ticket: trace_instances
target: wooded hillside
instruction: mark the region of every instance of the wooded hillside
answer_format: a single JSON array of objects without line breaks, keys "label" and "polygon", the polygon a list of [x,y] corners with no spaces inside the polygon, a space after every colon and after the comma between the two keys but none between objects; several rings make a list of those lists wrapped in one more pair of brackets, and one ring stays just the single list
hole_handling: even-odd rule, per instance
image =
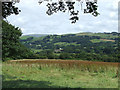
[{"label": "wooded hillside", "polygon": [[117,57],[118,41],[118,34],[117,32],[113,32],[111,33],[81,33],[73,34],[55,35],[49,35],[42,37],[33,37],[31,36],[24,38],[26,36],[21,37],[21,38],[20,42],[30,49],[39,56],[37,57],[39,58],[57,59],[59,59],[57,58],[64,59],[74,59],[91,60],[103,61],[116,62],[118,61]]}]

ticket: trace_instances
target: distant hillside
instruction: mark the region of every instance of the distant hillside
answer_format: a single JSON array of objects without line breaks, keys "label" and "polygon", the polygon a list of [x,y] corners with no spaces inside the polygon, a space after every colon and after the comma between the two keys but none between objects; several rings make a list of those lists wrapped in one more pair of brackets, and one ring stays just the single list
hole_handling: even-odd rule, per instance
[{"label": "distant hillside", "polygon": [[27,34],[29,35],[24,35],[20,38],[23,39],[29,37],[41,37],[46,36],[51,34]]},{"label": "distant hillside", "polygon": [[55,35],[48,35],[46,36],[44,35],[40,37],[29,36],[25,36],[21,37],[20,42],[32,50],[42,58],[52,58],[69,59],[78,59],[95,60],[107,60],[105,61],[117,60],[116,58],[117,50],[118,34],[117,32],[113,32],[111,33],[81,33],[73,34]]}]

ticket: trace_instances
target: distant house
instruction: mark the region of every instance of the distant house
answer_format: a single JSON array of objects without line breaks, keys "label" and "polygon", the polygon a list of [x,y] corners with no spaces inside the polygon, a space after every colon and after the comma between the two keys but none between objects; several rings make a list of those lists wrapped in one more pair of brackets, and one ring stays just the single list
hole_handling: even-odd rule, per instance
[{"label": "distant house", "polygon": [[55,49],[54,51],[55,53],[59,53],[64,50],[61,48],[58,49]]}]

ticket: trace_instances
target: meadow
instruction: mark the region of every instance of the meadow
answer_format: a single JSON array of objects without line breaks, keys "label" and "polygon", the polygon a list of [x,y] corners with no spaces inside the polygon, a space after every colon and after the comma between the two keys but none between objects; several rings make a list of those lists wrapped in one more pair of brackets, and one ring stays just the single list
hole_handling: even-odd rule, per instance
[{"label": "meadow", "polygon": [[118,88],[118,78],[117,74],[118,70],[118,63],[100,62],[85,61],[67,60],[60,60],[40,59],[42,60],[37,59],[31,60],[33,59],[25,59],[23,60],[12,60],[7,62],[3,62],[2,72],[3,78],[3,88]]}]

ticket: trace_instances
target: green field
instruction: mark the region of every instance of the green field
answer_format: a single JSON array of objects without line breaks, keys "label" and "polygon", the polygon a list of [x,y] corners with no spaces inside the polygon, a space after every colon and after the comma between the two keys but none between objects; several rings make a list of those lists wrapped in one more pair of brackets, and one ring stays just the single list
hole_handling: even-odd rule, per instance
[{"label": "green field", "polygon": [[[118,86],[118,79],[116,76],[116,72],[117,68],[115,67],[106,66],[106,70],[104,69],[101,71],[97,69],[99,71],[94,72],[94,70],[92,71],[87,70],[89,69],[85,69],[88,66],[83,66],[84,70],[82,68],[78,68],[71,66],[73,67],[67,67],[67,65],[64,66],[66,67],[60,67],[55,63],[51,64],[47,64],[47,60],[45,65],[45,63],[37,64],[39,63],[13,63],[15,62],[9,63],[5,62],[4,61],[2,70],[3,78],[3,88],[117,88]],[[99,68],[103,68],[101,67],[97,67],[94,69]],[[90,69],[93,66],[89,66]],[[52,63],[50,60],[48,61]]]},{"label": "green field", "polygon": [[107,34],[103,33],[79,33],[75,35],[78,36],[84,35],[93,36],[100,36],[101,38],[108,39],[112,38],[115,39],[113,38],[118,38],[118,35]]},{"label": "green field", "polygon": [[106,42],[110,41],[111,42],[115,42],[115,40],[103,39],[91,39],[93,40],[89,40],[93,43],[97,43],[102,42]]}]

